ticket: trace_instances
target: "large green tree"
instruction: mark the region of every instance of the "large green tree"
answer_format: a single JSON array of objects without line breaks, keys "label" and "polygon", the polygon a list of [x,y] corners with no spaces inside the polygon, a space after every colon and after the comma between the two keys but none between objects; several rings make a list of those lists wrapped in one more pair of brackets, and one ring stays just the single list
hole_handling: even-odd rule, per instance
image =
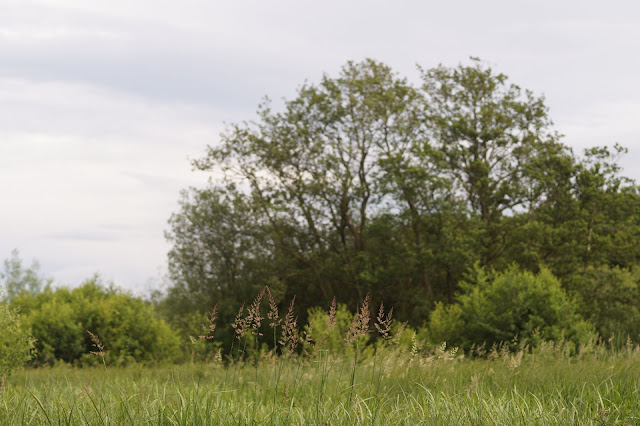
[{"label": "large green tree", "polygon": [[558,136],[552,129],[552,125],[544,99],[509,82],[506,75],[495,72],[480,61],[475,60],[471,66],[460,66],[452,68],[441,66],[423,71],[423,90],[425,94],[425,120],[445,161],[442,171],[452,176],[453,184],[473,219],[479,220],[482,233],[482,262],[491,265],[501,256],[506,233],[511,232],[514,221],[504,219],[530,208],[540,197],[544,197],[539,181],[544,169],[540,169],[540,158],[547,158],[558,150],[557,143]]},{"label": "large green tree", "polygon": [[514,262],[533,272],[544,264],[567,284],[589,265],[617,265],[627,267],[638,262],[634,241],[640,234],[637,186],[621,178],[614,151],[593,148],[582,157],[575,156],[554,131],[544,99],[509,82],[508,78],[475,59],[471,64],[422,70],[422,83],[415,86],[378,61],[348,62],[337,77],[325,76],[316,84],[307,83],[276,112],[268,101],[259,107],[257,120],[232,125],[195,165],[216,177],[207,188],[185,191],[179,212],[172,216],[167,236],[173,246],[169,256],[172,282],[166,303],[178,317],[194,310],[203,311],[217,302],[225,302],[221,315],[231,319],[240,303],[266,284],[279,301],[295,296],[302,308],[328,303],[333,297],[353,306],[367,294],[396,307],[396,315],[418,324],[426,319],[435,301],[455,302],[458,284],[476,261],[502,271]]},{"label": "large green tree", "polygon": [[[258,123],[235,125],[223,137],[220,144],[209,149],[206,157],[195,164],[203,170],[224,170],[227,184],[234,183],[244,188],[251,201],[254,223],[261,225],[261,232],[251,234],[257,244],[270,246],[273,260],[289,265],[276,277],[285,283],[288,293],[297,293],[309,302],[317,300],[329,300],[335,295],[345,300],[362,299],[367,292],[384,293],[384,284],[377,280],[369,243],[371,220],[393,207],[394,191],[413,191],[413,195],[404,198],[409,204],[428,199],[425,193],[416,193],[429,178],[430,157],[421,154],[413,167],[425,176],[415,176],[413,184],[407,179],[399,185],[395,168],[407,166],[396,162],[404,153],[425,148],[424,125],[420,120],[421,94],[385,65],[369,60],[362,63],[348,63],[338,78],[324,77],[319,84],[302,86],[295,100],[286,102],[283,112],[273,112],[267,103],[260,108]],[[414,254],[424,256],[421,231],[417,229]],[[432,292],[430,280],[422,278],[423,291],[428,295]]]}]

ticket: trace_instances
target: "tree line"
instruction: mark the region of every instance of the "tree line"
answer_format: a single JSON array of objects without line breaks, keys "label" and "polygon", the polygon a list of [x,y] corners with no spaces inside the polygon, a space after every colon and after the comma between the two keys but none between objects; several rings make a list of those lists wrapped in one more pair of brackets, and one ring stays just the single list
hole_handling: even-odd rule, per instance
[{"label": "tree line", "polygon": [[[267,100],[259,108],[256,120],[231,125],[193,166],[212,174],[208,185],[183,191],[179,210],[169,218],[168,290],[144,301],[93,276],[76,288],[58,287],[40,275],[37,263],[26,269],[15,250],[0,272],[0,322],[7,332],[0,336],[0,375],[29,359],[33,366],[63,362],[81,366],[98,362],[93,334],[101,338],[109,364],[210,359],[212,353],[229,355],[237,338],[257,352],[279,347],[281,325],[271,318],[272,333],[262,321],[267,289],[270,314],[279,313],[299,325],[291,341],[324,342],[338,352],[355,317],[363,317],[363,302],[373,322],[377,306],[393,307],[393,334],[411,347],[411,338],[438,344],[444,341],[467,352],[481,345],[503,344],[517,337],[530,348],[547,339],[582,344],[598,336],[624,346],[626,339],[640,342],[640,196],[638,184],[623,175],[617,161],[627,150],[617,144],[574,153],[554,129],[544,98],[520,88],[479,60],[456,66],[420,70],[421,80],[413,84],[379,61],[348,62],[337,77],[325,75],[318,83],[301,85],[296,96],[277,109]],[[238,324],[250,324],[257,329],[238,334]],[[374,350],[375,332],[363,339]],[[201,338],[215,328],[215,339]],[[326,326],[333,315],[336,328]]]},{"label": "tree line", "polygon": [[[183,191],[179,211],[171,217],[166,235],[172,246],[168,256],[171,285],[164,300],[165,313],[179,324],[188,312],[204,311],[218,302],[222,316],[231,322],[238,306],[267,284],[280,304],[294,296],[302,314],[315,305],[328,306],[333,297],[354,308],[369,293],[374,301],[393,306],[396,317],[417,326],[426,323],[437,303],[454,304],[464,293],[461,282],[474,282],[477,268],[496,273],[514,267],[537,274],[543,268],[559,279],[564,289],[584,306],[592,306],[601,291],[593,282],[613,283],[601,276],[617,276],[639,264],[640,199],[636,183],[622,175],[617,161],[627,151],[621,146],[591,148],[577,155],[554,129],[544,98],[514,84],[481,61],[472,59],[470,64],[421,70],[418,84],[409,81],[384,64],[373,60],[347,63],[336,78],[326,75],[317,83],[303,83],[295,97],[276,110],[268,100],[259,106],[256,120],[229,125],[217,144],[208,147],[204,156],[192,162],[196,169],[212,172],[209,186]],[[637,288],[625,303],[632,305],[640,300]]]}]

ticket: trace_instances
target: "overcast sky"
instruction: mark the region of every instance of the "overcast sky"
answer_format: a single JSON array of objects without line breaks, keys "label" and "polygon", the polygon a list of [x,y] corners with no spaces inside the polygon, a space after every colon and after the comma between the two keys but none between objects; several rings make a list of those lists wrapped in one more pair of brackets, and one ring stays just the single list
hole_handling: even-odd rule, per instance
[{"label": "overcast sky", "polygon": [[480,57],[510,77],[511,81],[546,97],[556,128],[578,152],[587,146],[620,143],[631,150],[622,163],[627,175],[640,180],[640,2],[630,1],[425,1],[272,1],[52,0],[48,1],[0,0],[0,260],[16,247],[27,262],[37,257],[44,272],[59,284],[76,285],[97,271],[123,288],[138,290],[159,284],[169,247],[163,236],[170,213],[177,211],[180,189],[206,184],[207,174],[191,171],[189,160],[203,154],[207,144],[215,144],[225,124],[253,119],[261,98],[292,98],[300,83],[317,81],[324,72],[335,75],[347,60],[378,59],[415,81],[416,66],[455,65],[474,55]]}]

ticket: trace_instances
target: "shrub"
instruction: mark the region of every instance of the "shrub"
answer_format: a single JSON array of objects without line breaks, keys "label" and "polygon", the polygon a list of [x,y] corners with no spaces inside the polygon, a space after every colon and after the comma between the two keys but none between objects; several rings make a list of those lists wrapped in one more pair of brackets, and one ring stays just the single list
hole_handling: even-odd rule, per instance
[{"label": "shrub", "polygon": [[78,307],[68,301],[52,296],[51,299],[44,302],[36,309],[28,313],[26,319],[31,326],[34,335],[37,339],[36,343],[38,363],[51,363],[56,360],[71,362],[79,358],[85,350],[84,336],[86,332],[78,314]]},{"label": "shrub", "polygon": [[24,293],[14,300],[14,304],[20,307],[25,314],[25,321],[30,325],[37,340],[37,362],[42,363],[50,363],[56,360],[79,364],[93,363],[100,361],[89,353],[96,350],[87,331],[91,331],[101,340],[105,347],[106,361],[112,364],[125,364],[132,361],[173,361],[179,354],[179,339],[176,332],[165,322],[157,317],[152,306],[139,298],[113,288],[103,286],[98,277],[94,277],[73,290],[67,288],[49,289],[36,295]]},{"label": "shrub", "polygon": [[34,342],[33,338],[30,335],[30,330],[22,323],[18,314],[10,309],[6,304],[0,302],[0,378],[5,377],[14,369],[21,366],[31,358]]},{"label": "shrub", "polygon": [[474,280],[461,283],[461,292],[456,303],[448,306],[439,303],[432,313],[429,326],[431,339],[435,341],[445,341],[450,345],[459,346],[466,350],[470,349],[472,345],[485,343],[489,345],[511,341],[517,335],[521,343],[525,343],[535,346],[542,340],[556,341],[566,339],[576,343],[586,342],[593,334],[593,326],[584,320],[577,312],[578,306],[576,302],[569,298],[558,280],[545,268],[538,275],[519,270],[515,265],[504,272],[498,273],[488,273],[480,268],[476,268]]}]

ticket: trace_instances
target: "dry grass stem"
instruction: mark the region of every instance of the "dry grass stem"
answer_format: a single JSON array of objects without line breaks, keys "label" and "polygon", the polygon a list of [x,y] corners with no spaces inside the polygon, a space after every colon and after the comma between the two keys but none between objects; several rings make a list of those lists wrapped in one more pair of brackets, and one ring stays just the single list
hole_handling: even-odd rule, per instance
[{"label": "dry grass stem", "polygon": [[370,313],[369,309],[370,297],[368,293],[363,302],[362,306],[358,309],[345,339],[348,344],[352,344],[355,340],[366,335],[369,331]]},{"label": "dry grass stem", "polygon": [[249,327],[251,327],[251,333],[255,336],[263,336],[259,331],[263,317],[261,317],[261,303],[264,296],[266,287],[258,294],[258,295],[250,307],[248,313],[247,317],[245,319],[245,324]]},{"label": "dry grass stem", "polygon": [[276,302],[274,299],[270,290],[267,285],[266,289],[268,297],[269,307],[270,309],[266,317],[271,321],[269,325],[273,328],[277,327],[281,324],[281,319],[279,316],[278,307]]},{"label": "dry grass stem", "polygon": [[232,325],[232,327],[235,331],[237,340],[238,339],[239,341],[244,334],[246,330],[246,322],[242,315],[243,315],[245,304],[243,303],[238,312]]},{"label": "dry grass stem", "polygon": [[[315,345],[311,345],[313,341],[312,335],[313,331],[313,321],[314,320],[310,319],[308,325],[307,330],[304,331],[304,337],[303,341],[304,353],[305,355],[313,357],[315,355],[316,351]],[[313,350],[312,346],[314,346]]]},{"label": "dry grass stem", "polygon": [[202,324],[202,327],[205,332],[206,333],[198,337],[201,339],[205,339],[210,340],[214,338],[214,334],[216,327],[216,323],[218,311],[218,304],[216,304],[212,310],[211,313],[207,315],[207,324]]},{"label": "dry grass stem", "polygon": [[381,303],[375,326],[379,333],[385,340],[390,339],[390,333],[392,321],[393,308],[391,308],[385,318],[385,316],[383,303]]},{"label": "dry grass stem", "polygon": [[328,319],[328,331],[331,331],[336,325],[336,309],[337,311],[336,299],[334,295],[330,309]]},{"label": "dry grass stem", "polygon": [[104,358],[104,346],[99,339],[98,336],[87,330],[86,330],[89,335],[94,347],[98,350],[89,352],[93,354],[97,355],[103,358]]},{"label": "dry grass stem", "polygon": [[294,354],[296,348],[298,344],[299,337],[298,336],[299,334],[297,324],[297,317],[294,316],[294,311],[295,295],[291,301],[287,314],[286,314],[283,328],[281,338],[278,342],[283,346],[289,346],[289,350],[290,354]]}]

